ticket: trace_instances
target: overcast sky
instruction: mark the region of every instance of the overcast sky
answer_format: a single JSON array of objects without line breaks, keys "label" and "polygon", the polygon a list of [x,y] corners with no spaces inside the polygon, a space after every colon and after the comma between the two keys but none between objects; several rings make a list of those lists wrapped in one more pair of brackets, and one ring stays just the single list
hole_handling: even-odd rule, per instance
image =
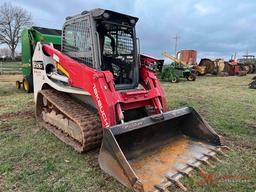
[{"label": "overcast sky", "polygon": [[173,38],[176,34],[181,37],[178,42],[178,49],[194,49],[198,51],[198,57],[211,57],[209,58],[223,57],[227,59],[236,52],[240,55],[245,54],[247,49],[251,54],[256,52],[256,0],[201,0],[184,0],[180,1],[174,0],[85,0],[64,0],[60,1],[54,0],[6,0],[14,5],[18,5],[30,11],[33,17],[33,21],[36,25],[44,27],[57,28],[61,29],[66,16],[77,14],[84,10],[88,10],[96,8],[103,8],[125,13],[131,15],[139,17],[137,25],[137,35],[140,39],[141,51],[142,52],[161,57],[161,52],[166,51],[173,54],[175,41]]}]

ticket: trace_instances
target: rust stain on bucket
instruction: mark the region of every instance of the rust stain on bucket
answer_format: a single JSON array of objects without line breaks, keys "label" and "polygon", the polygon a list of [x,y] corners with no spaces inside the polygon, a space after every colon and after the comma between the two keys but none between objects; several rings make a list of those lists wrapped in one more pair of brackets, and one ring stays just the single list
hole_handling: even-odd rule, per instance
[{"label": "rust stain on bucket", "polygon": [[182,137],[173,138],[170,142],[159,149],[145,154],[138,158],[130,161],[131,166],[142,183],[145,191],[149,191],[149,190],[153,189],[154,185],[160,184],[164,177],[167,171],[174,167],[176,160],[187,148],[189,140],[188,138],[182,136]]}]

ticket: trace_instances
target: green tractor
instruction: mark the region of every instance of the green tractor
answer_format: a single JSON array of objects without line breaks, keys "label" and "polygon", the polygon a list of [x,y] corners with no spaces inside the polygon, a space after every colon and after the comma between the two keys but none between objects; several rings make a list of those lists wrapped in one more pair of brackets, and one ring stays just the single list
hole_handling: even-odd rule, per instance
[{"label": "green tractor", "polygon": [[173,83],[178,83],[180,80],[180,78],[185,78],[189,81],[195,81],[196,79],[196,75],[194,69],[190,68],[191,67],[186,67],[182,65],[178,64],[180,63],[173,62],[172,64],[168,65],[164,65],[162,70],[159,74],[159,78],[163,80],[167,80],[172,82]]},{"label": "green tractor", "polygon": [[190,66],[184,64],[179,60],[165,52],[166,53],[163,53],[164,56],[174,61],[174,62],[169,65],[165,65],[159,73],[159,75],[158,75],[160,79],[165,80],[171,81],[173,83],[178,83],[180,79],[181,78],[185,78],[189,81],[195,81],[196,79],[196,73],[194,69]]},{"label": "green tractor", "polygon": [[61,49],[61,30],[46,28],[39,27],[33,26],[32,28],[26,29],[23,30],[21,36],[22,57],[22,66],[23,80],[21,81],[16,81],[16,88],[18,89],[22,87],[23,87],[26,92],[28,93],[33,92],[33,80],[32,59],[35,47],[37,42],[41,41],[47,43],[52,43],[55,48],[59,50]]}]

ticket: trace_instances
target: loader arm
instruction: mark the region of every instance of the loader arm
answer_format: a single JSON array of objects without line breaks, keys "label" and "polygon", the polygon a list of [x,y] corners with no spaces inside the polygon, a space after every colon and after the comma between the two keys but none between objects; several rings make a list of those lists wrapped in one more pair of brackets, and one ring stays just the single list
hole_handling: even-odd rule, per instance
[{"label": "loader arm", "polygon": [[43,44],[43,51],[48,55],[53,58],[56,64],[61,66],[66,72],[68,77],[68,82],[70,86],[77,87],[82,89],[90,93],[96,105],[102,121],[102,126],[105,128],[115,125],[123,120],[123,111],[125,111],[146,106],[150,106],[154,107],[155,113],[158,113],[167,111],[167,106],[165,97],[164,93],[156,76],[155,72],[149,70],[143,64],[140,69],[140,83],[144,88],[144,90],[139,89],[128,91],[116,91],[112,73],[109,71],[99,71],[95,69],[89,67],[76,61],[50,46],[51,45]]}]

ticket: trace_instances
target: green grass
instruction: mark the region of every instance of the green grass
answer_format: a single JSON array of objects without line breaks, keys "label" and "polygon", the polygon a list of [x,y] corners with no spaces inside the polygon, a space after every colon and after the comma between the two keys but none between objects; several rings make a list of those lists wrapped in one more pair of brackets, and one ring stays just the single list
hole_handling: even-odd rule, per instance
[{"label": "green grass", "polygon": [[[248,89],[248,84],[254,75],[248,75],[243,77],[216,77],[214,76],[200,77],[194,82],[183,81],[177,84],[171,84],[164,81],[162,84],[166,92],[170,108],[178,108],[182,106],[192,106],[201,114],[216,131],[224,137],[224,143],[233,149],[228,158],[224,158],[224,164],[219,164],[213,169],[207,169],[208,174],[213,174],[213,178],[210,183],[205,183],[201,185],[195,184],[191,179],[183,178],[184,183],[188,185],[193,191],[210,191],[214,192],[223,191],[256,191],[256,122],[256,90]],[[193,176],[198,180],[202,180],[202,177],[199,177],[197,172],[193,171]],[[251,178],[246,180],[242,180],[245,177]],[[220,178],[234,178],[230,180]]]},{"label": "green grass", "polygon": [[21,68],[22,66],[21,62],[15,62],[17,61],[13,62],[0,62],[0,67],[7,68]]},{"label": "green grass", "polygon": [[17,74],[21,73],[22,69],[22,65],[21,62],[1,62],[0,60],[0,74]]},{"label": "green grass", "polygon": [[[87,154],[78,154],[71,148],[64,144],[44,129],[38,127],[33,115],[34,107],[33,98],[33,94],[27,94],[20,90],[16,90],[14,84],[15,80],[19,80],[22,76],[0,76],[0,191],[40,191],[44,192],[53,191],[59,192],[66,191],[111,192],[130,191],[103,172],[99,167],[97,160],[98,150],[92,151]],[[211,162],[216,166],[215,168],[203,167],[212,178],[205,181],[202,176],[196,171],[191,172],[197,182],[185,177],[181,181],[192,191],[212,192],[223,191],[255,191],[256,189],[256,119],[256,90],[248,89],[247,85],[252,77],[248,75],[243,77],[200,77],[194,82],[183,81],[177,84],[173,84],[166,82],[161,82],[166,92],[169,107],[172,109],[184,106],[192,106],[213,126],[218,133],[224,136],[225,140],[225,144],[232,148],[228,158],[220,157],[224,163]],[[227,177],[232,177],[228,181]]]}]

